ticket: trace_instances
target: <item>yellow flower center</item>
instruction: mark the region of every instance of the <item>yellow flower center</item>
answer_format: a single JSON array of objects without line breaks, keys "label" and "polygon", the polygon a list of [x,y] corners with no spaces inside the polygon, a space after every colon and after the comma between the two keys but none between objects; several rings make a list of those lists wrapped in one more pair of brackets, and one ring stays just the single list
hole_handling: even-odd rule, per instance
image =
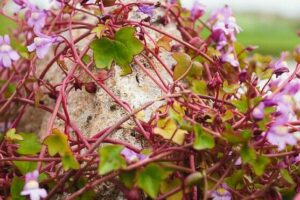
[{"label": "yellow flower center", "polygon": [[223,188],[219,188],[218,190],[217,188],[217,192],[221,195],[225,195],[225,194],[227,190],[226,190]]},{"label": "yellow flower center", "polygon": [[35,12],[33,13],[32,13],[31,17],[36,20],[39,19],[39,13]]},{"label": "yellow flower center", "polygon": [[284,126],[280,125],[282,126],[277,126],[276,129],[276,133],[279,135],[283,135],[288,133],[288,127]]},{"label": "yellow flower center", "polygon": [[2,51],[6,52],[4,51],[10,51],[12,49],[11,46],[10,46],[6,44],[0,46],[0,51],[4,52]]},{"label": "yellow flower center", "polygon": [[31,180],[26,183],[26,188],[29,189],[35,189],[39,188],[39,183],[38,182],[34,180]]}]

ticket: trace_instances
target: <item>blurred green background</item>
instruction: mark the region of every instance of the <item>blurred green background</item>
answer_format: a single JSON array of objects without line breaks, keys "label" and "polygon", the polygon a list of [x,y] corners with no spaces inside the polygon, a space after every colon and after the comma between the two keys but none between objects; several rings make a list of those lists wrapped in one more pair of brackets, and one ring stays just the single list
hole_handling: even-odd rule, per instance
[{"label": "blurred green background", "polygon": [[242,13],[240,14],[236,13],[237,24],[244,30],[238,35],[238,41],[239,41],[246,45],[250,44],[254,45],[258,45],[260,47],[256,51],[260,53],[266,54],[270,54],[275,56],[279,55],[281,51],[291,51],[299,44],[300,46],[300,37],[297,36],[297,31],[300,30],[300,20],[281,17],[273,15],[266,15],[251,13]]}]

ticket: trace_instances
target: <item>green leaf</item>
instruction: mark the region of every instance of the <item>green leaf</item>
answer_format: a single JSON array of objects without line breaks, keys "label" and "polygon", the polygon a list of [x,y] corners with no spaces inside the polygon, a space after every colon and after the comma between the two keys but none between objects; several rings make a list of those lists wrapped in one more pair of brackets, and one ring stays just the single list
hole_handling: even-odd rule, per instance
[{"label": "green leaf", "polygon": [[100,175],[103,175],[116,170],[121,169],[126,167],[126,162],[122,155],[120,154],[124,147],[120,145],[107,145],[99,149],[99,155],[100,159],[99,164],[98,171]]},{"label": "green leaf", "polygon": [[57,129],[53,129],[52,132],[52,134],[46,137],[44,141],[44,144],[47,145],[50,156],[53,156],[57,154],[57,152],[60,156],[64,156],[66,152],[68,152],[70,149],[67,139],[67,136],[59,130]]},{"label": "green leaf", "polygon": [[242,149],[241,150],[241,157],[244,164],[249,163],[254,160],[256,159],[256,153],[254,149],[249,147],[248,145],[243,145]]},{"label": "green leaf", "polygon": [[138,174],[137,183],[138,187],[139,187],[152,198],[156,198],[160,190],[160,186],[162,182],[166,177],[166,173],[163,168],[156,164],[149,164]]},{"label": "green leaf", "polygon": [[184,107],[182,107],[178,101],[174,101],[172,108],[169,111],[169,116],[179,124],[181,124],[182,123],[184,119],[183,119],[185,114],[185,110]]},{"label": "green leaf", "polygon": [[[174,180],[167,180],[162,182],[161,185],[160,190],[162,194],[166,193],[174,189],[182,184],[180,179],[176,178],[172,179]],[[182,190],[181,190],[176,193],[166,198],[166,200],[176,200],[183,199],[183,194]]]},{"label": "green leaf", "polygon": [[32,133],[20,133],[20,136],[24,139],[16,142],[19,144],[19,149],[18,147],[17,151],[19,154],[28,155],[35,155],[40,152],[41,148],[41,144],[36,134]]},{"label": "green leaf", "polygon": [[288,170],[286,169],[280,169],[280,173],[283,178],[289,183],[293,185],[294,183],[295,185],[295,183],[291,175],[290,175]]},{"label": "green leaf", "polygon": [[233,84],[229,85],[227,81],[225,80],[223,84],[223,88],[224,92],[228,94],[232,94],[236,93],[238,89],[240,86],[239,84]]},{"label": "green leaf", "polygon": [[193,145],[194,149],[199,150],[207,149],[211,149],[214,148],[215,144],[214,138],[209,133],[205,132],[199,124],[196,124],[194,127],[195,138],[194,141]]},{"label": "green leaf", "polygon": [[[78,197],[77,196],[75,200],[91,200],[95,199],[96,195],[95,191],[93,189],[89,189],[87,190],[79,196]],[[75,189],[78,188],[78,189],[82,188],[88,184],[88,180],[85,178],[79,178],[76,182]]]},{"label": "green leaf", "polygon": [[13,161],[14,164],[22,174],[26,174],[26,173],[34,171],[37,167],[37,162],[33,161]]},{"label": "green leaf", "polygon": [[171,38],[167,36],[164,36],[157,41],[157,46],[160,47],[161,47],[168,51],[171,51],[171,47],[170,43],[172,40]]},{"label": "green leaf", "polygon": [[136,170],[132,170],[130,171],[126,171],[120,174],[119,176],[120,180],[126,187],[130,189],[134,186],[137,172]]},{"label": "green leaf", "polygon": [[181,77],[186,73],[187,76],[187,71],[188,71],[192,68],[190,67],[192,63],[191,58],[190,56],[184,53],[174,53],[172,56],[175,60],[177,63],[174,69],[173,80],[177,80]]},{"label": "green leaf", "polygon": [[192,88],[193,92],[197,93],[198,94],[206,95],[207,93],[207,85],[205,81],[203,80],[193,80],[192,83]]},{"label": "green leaf", "polygon": [[64,155],[62,159],[62,162],[64,170],[66,170],[66,171],[70,169],[79,169],[80,167],[79,163],[78,162],[74,156],[71,151],[67,151]]},{"label": "green leaf", "polygon": [[238,100],[233,100],[232,103],[240,112],[245,113],[248,111],[248,102],[246,98],[246,97],[243,96],[242,99]]},{"label": "green leaf", "polygon": [[21,135],[17,134],[16,135],[16,130],[15,128],[11,128],[13,129],[9,129],[6,133],[6,137],[4,137],[8,140],[12,141],[19,140],[23,140],[23,137]]},{"label": "green leaf", "polygon": [[255,174],[259,176],[263,175],[266,167],[270,162],[270,159],[266,157],[262,156],[258,156],[257,159],[251,161],[250,163],[254,170]]},{"label": "green leaf", "polygon": [[144,48],[143,44],[135,37],[135,29],[132,27],[126,27],[121,29],[115,34],[115,38],[113,40],[106,37],[99,39],[94,40],[91,45],[91,48],[94,52],[94,58],[97,68],[109,68],[114,60],[122,69],[122,75],[125,75],[131,73],[131,68],[129,65],[132,61],[134,56],[142,52]]},{"label": "green leaf", "polygon": [[5,16],[1,14],[0,15],[0,20],[1,24],[0,29],[0,35],[2,35],[9,34],[11,31],[12,30],[16,28],[17,28],[17,23]]},{"label": "green leaf", "polygon": [[21,191],[22,191],[25,184],[25,183],[24,179],[23,179],[19,177],[14,176],[12,180],[10,189],[11,197],[12,200],[23,200],[27,199],[25,197],[20,195]]},{"label": "green leaf", "polygon": [[243,170],[237,170],[229,177],[225,178],[225,181],[228,186],[234,189],[239,189],[243,184],[243,174],[244,174]]},{"label": "green leaf", "polygon": [[177,126],[175,121],[171,119],[167,119],[162,127],[155,127],[154,129],[154,133],[161,136],[165,139],[170,140],[171,138],[173,142],[177,144],[181,145],[183,144],[185,140],[185,136],[187,133],[187,131],[181,129],[177,129]]},{"label": "green leaf", "polygon": [[200,183],[204,176],[202,173],[198,172],[195,172],[186,177],[185,181],[185,185],[189,186],[190,187],[198,185]]},{"label": "green leaf", "polygon": [[26,46],[23,44],[16,38],[11,37],[11,45],[13,49],[17,50],[22,57],[26,59],[29,59],[29,53]]},{"label": "green leaf", "polygon": [[222,116],[222,121],[224,122],[232,119],[234,116],[231,110],[227,110],[224,114],[223,118]]},{"label": "green leaf", "polygon": [[197,77],[202,78],[203,71],[203,67],[202,63],[195,61],[193,61],[192,66],[192,67],[189,72],[188,75],[189,76],[193,77]]}]

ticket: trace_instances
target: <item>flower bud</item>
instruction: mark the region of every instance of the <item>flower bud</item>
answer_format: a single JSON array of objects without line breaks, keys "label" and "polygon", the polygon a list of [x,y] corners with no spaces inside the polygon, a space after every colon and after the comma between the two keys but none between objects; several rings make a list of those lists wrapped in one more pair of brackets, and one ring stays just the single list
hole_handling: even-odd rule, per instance
[{"label": "flower bud", "polygon": [[199,172],[195,172],[191,174],[185,179],[185,182],[184,180],[185,185],[190,186],[190,187],[195,185],[199,183],[203,177],[203,174]]},{"label": "flower bud", "polygon": [[297,46],[294,51],[294,58],[297,63],[300,63],[300,46]]},{"label": "flower bud", "polygon": [[97,89],[97,87],[95,83],[93,82],[88,82],[90,83],[85,83],[85,90],[89,93],[93,94],[96,93]]}]

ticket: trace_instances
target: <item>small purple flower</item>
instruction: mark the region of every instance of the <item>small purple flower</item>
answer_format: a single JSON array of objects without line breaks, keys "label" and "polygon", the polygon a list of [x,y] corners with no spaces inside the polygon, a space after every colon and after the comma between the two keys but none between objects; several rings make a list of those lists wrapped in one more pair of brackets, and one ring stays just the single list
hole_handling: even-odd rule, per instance
[{"label": "small purple flower", "polygon": [[27,48],[29,52],[33,52],[35,50],[37,54],[37,57],[41,59],[45,57],[49,50],[52,45],[59,41],[57,37],[53,37],[41,34],[39,34],[37,38],[36,36],[34,39],[34,41],[31,45],[27,46]]},{"label": "small purple flower", "polygon": [[288,127],[280,123],[275,123],[277,122],[273,123],[269,130],[265,133],[267,138],[268,142],[274,145],[278,146],[278,150],[281,151],[285,149],[286,145],[292,145],[292,146],[297,144],[297,138],[292,134],[288,132]]},{"label": "small purple flower", "polygon": [[129,163],[130,162],[141,160],[143,160],[147,157],[145,155],[141,154],[139,154],[127,148],[124,148],[121,153],[121,155],[123,155]]},{"label": "small purple flower", "polygon": [[277,77],[286,72],[289,72],[288,65],[286,61],[285,60],[288,54],[286,53],[288,52],[283,52],[280,57],[279,60],[272,62],[271,62],[270,66],[274,71],[274,73],[276,76]]},{"label": "small purple flower", "polygon": [[191,11],[191,18],[194,22],[195,21],[200,18],[200,17],[204,15],[205,11],[205,9],[206,7],[202,4],[198,1],[200,0],[196,0],[194,3],[194,4]]},{"label": "small purple flower", "polygon": [[252,115],[254,119],[259,120],[263,119],[264,117],[264,110],[265,106],[263,102],[261,102],[258,106],[253,109]]},{"label": "small purple flower", "polygon": [[14,3],[22,7],[26,5],[26,4],[25,0],[13,0]]},{"label": "small purple flower", "polygon": [[225,63],[230,63],[232,66],[237,67],[239,66],[239,62],[238,61],[235,57],[233,53],[226,53],[221,56],[221,61]]},{"label": "small purple flower", "polygon": [[176,4],[177,2],[177,0],[169,0],[168,2],[171,4]]},{"label": "small purple flower", "polygon": [[154,11],[155,7],[154,6],[144,5],[140,5],[139,7],[138,5],[138,10],[143,13],[150,16],[153,16]]},{"label": "small purple flower", "polygon": [[41,198],[45,198],[47,195],[47,193],[45,189],[39,187],[38,179],[39,173],[37,170],[34,171],[30,173],[27,173],[25,177],[25,185],[22,191],[21,190],[21,195],[23,196],[27,196],[29,195],[31,200],[40,200]]},{"label": "small purple flower", "polygon": [[228,190],[228,186],[226,184],[222,184],[221,187],[220,186],[217,190],[213,191],[211,195],[212,199],[213,200],[230,200],[232,199],[232,195],[231,194]]},{"label": "small purple flower", "polygon": [[300,162],[300,154],[298,154],[295,158],[294,156],[293,163],[295,164],[299,162]]},{"label": "small purple flower", "polygon": [[[232,11],[229,7],[225,6],[224,8],[214,11],[211,16],[209,21],[212,25],[212,32],[211,37],[217,44],[217,49],[219,50],[223,48],[226,44],[227,40],[236,41],[236,36],[241,30],[241,28],[236,24],[236,20],[235,19],[232,15]],[[222,44],[218,43],[222,42]]]},{"label": "small purple flower", "polygon": [[30,4],[29,9],[25,14],[25,18],[29,27],[33,28],[36,33],[39,33],[44,26],[45,26],[47,15],[46,11],[38,9],[35,6],[31,5]]},{"label": "small purple flower", "polygon": [[213,23],[214,22],[217,20],[223,20],[228,18],[233,15],[232,10],[227,6],[220,8],[213,11],[211,15],[209,20]]},{"label": "small purple flower", "polygon": [[20,58],[19,54],[15,51],[14,51],[10,45],[10,39],[8,35],[4,35],[4,37],[0,36],[0,67],[10,67],[12,65],[12,61],[15,61],[19,59]]}]

